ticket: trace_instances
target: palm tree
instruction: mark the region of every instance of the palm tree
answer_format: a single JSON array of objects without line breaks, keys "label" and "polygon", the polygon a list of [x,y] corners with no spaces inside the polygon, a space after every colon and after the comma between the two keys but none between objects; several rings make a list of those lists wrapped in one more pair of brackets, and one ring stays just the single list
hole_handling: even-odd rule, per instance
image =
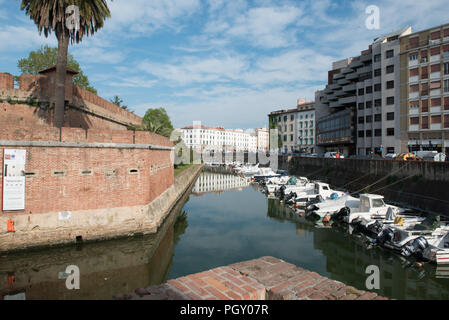
[{"label": "palm tree", "polygon": [[[22,0],[21,5],[21,10],[25,10],[26,14],[36,23],[40,35],[43,31],[46,38],[53,30],[58,40],[58,55],[56,67],[56,79],[54,125],[58,127],[62,127],[64,122],[65,91],[65,81],[66,77],[68,48],[69,42],[73,43],[77,43],[81,42],[84,36],[90,36],[103,27],[105,18],[110,17],[110,12],[107,6],[106,0]],[[70,30],[66,26],[66,10],[71,5],[76,5],[79,9],[79,28]]]}]

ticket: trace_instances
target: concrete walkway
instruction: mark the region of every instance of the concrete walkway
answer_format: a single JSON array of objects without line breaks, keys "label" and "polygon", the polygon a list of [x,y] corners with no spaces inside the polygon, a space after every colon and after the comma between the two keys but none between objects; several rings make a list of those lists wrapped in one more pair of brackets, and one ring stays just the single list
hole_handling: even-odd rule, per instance
[{"label": "concrete walkway", "polygon": [[374,293],[360,290],[337,281],[332,280],[273,257],[263,257],[258,259],[242,262],[171,280],[161,285],[136,289],[134,293],[128,294],[116,294],[113,299],[122,300],[128,299],[133,300],[388,300],[387,298],[381,297]]}]

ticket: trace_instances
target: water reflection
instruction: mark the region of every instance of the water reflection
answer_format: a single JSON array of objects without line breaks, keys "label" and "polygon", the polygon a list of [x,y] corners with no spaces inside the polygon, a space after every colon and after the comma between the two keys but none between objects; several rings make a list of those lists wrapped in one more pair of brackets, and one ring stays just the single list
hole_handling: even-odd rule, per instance
[{"label": "water reflection", "polygon": [[209,172],[203,172],[199,177],[194,186],[192,192],[196,195],[200,195],[206,193],[216,192],[218,193],[231,190],[240,190],[250,185],[249,179],[234,175],[228,174],[224,174]]},{"label": "water reflection", "polygon": [[[449,299],[449,269],[427,264],[422,268],[417,268],[409,261],[382,248],[370,247],[362,237],[351,235],[344,225],[317,225],[303,218],[274,199],[268,199],[255,187],[249,188],[246,180],[234,176],[206,172],[201,175],[194,188],[195,194],[202,195],[183,199],[172,212],[156,235],[88,244],[78,247],[67,247],[0,255],[0,299],[20,293],[27,299],[110,299],[115,293],[128,293],[137,288],[161,283],[170,279],[241,261],[267,256],[273,256],[361,289],[365,289],[365,270],[368,265],[380,266],[381,276],[378,294],[397,299]],[[59,272],[64,271],[68,265],[78,265],[81,273],[81,290],[66,290],[65,280],[58,279]]]},{"label": "water reflection", "polygon": [[449,299],[449,268],[427,264],[422,268],[415,267],[413,260],[407,260],[380,247],[372,247],[363,236],[349,233],[348,226],[335,224],[331,227],[316,225],[299,216],[287,207],[282,205],[278,201],[269,199],[268,204],[268,217],[281,220],[288,220],[296,224],[297,234],[302,234],[306,232],[313,232],[313,247],[324,254],[326,262],[326,272],[332,279],[340,281],[366,291],[365,283],[367,276],[365,272],[367,265],[377,265],[380,269],[380,290],[372,290],[380,295],[398,299]]},{"label": "water reflection", "polygon": [[[6,254],[0,255],[0,299],[8,299],[12,297],[26,299],[44,299],[61,300],[84,299],[111,299],[114,294],[132,292],[137,288],[162,283],[166,281],[173,262],[174,247],[187,227],[186,212],[179,213],[187,199],[187,197],[173,210],[156,235],[145,236],[94,243],[90,243],[77,247],[73,246]],[[65,285],[65,280],[58,277],[59,273],[65,271],[68,265],[77,265],[80,270],[80,290],[68,290]]]}]

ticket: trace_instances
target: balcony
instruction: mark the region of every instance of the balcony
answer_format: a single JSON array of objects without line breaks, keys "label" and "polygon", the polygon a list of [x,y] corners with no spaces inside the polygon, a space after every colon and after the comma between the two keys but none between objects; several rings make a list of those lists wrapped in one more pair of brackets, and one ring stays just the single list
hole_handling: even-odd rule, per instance
[{"label": "balcony", "polygon": [[355,71],[351,68],[345,68],[341,70],[341,73],[344,74],[348,74],[353,72]]},{"label": "balcony", "polygon": [[409,113],[411,115],[419,115],[420,111],[419,112],[419,108],[410,108]]},{"label": "balcony", "polygon": [[341,104],[347,104],[356,103],[357,96],[356,98],[356,96],[351,96],[349,97],[341,98],[337,101]]},{"label": "balcony", "polygon": [[337,90],[339,91],[335,91],[335,96],[337,97],[341,97],[347,94],[344,90]]},{"label": "balcony", "polygon": [[437,97],[441,96],[441,89],[434,89],[430,90],[430,97]]},{"label": "balcony", "polygon": [[333,91],[328,85],[323,91],[325,94],[331,94]]},{"label": "balcony", "polygon": [[372,67],[371,66],[368,66],[364,67],[357,69],[357,74],[360,74],[358,75],[372,71]]},{"label": "balcony", "polygon": [[432,55],[430,58],[430,63],[437,62],[441,61],[440,60],[441,55],[439,54],[437,55]]},{"label": "balcony", "polygon": [[330,101],[334,101],[338,100],[338,99],[335,94],[330,94],[332,95],[328,95],[328,100]]},{"label": "balcony", "polygon": [[419,76],[410,76],[409,79],[409,83],[417,83],[419,80]]},{"label": "balcony", "polygon": [[430,127],[431,130],[441,130],[442,126],[441,127],[441,123],[437,123],[439,124],[431,124]]},{"label": "balcony", "polygon": [[419,92],[410,92],[409,95],[409,99],[415,99],[419,98]]},{"label": "balcony", "polygon": [[363,55],[360,57],[360,61],[363,62],[372,61],[372,54],[366,54],[368,55]]},{"label": "balcony", "polygon": [[344,78],[339,80],[336,82],[340,85],[345,85],[350,83],[350,81],[348,79]]},{"label": "balcony", "polygon": [[430,74],[430,79],[440,79],[441,77],[441,72],[434,72]]},{"label": "balcony", "polygon": [[441,106],[434,106],[430,107],[430,112],[432,113],[436,113],[440,114],[441,112]]},{"label": "balcony", "polygon": [[352,61],[349,65],[350,68],[355,68],[362,67],[364,64],[359,60],[354,60],[356,61]]},{"label": "balcony", "polygon": [[429,40],[429,45],[437,45],[441,43],[441,39],[437,39],[433,40]]},{"label": "balcony", "polygon": [[342,105],[337,101],[333,102],[330,102],[329,105],[330,108],[340,107]]},{"label": "balcony", "polygon": [[419,131],[420,128],[419,125],[410,125],[409,127],[409,131]]},{"label": "balcony", "polygon": [[355,84],[350,84],[343,87],[343,91],[348,92],[355,91],[356,89],[356,84],[354,83]]},{"label": "balcony", "polygon": [[340,73],[336,74],[333,76],[334,81],[335,80],[339,79],[344,78],[344,74]]},{"label": "balcony", "polygon": [[329,89],[333,90],[337,90],[341,88],[342,87],[338,84],[334,83],[334,84],[329,85]]},{"label": "balcony", "polygon": [[409,59],[409,67],[414,67],[418,66],[418,61],[416,58],[416,60],[412,60],[410,61]]},{"label": "balcony", "polygon": [[359,75],[357,72],[356,73],[352,73],[347,75],[346,78],[346,79],[351,80],[353,80],[358,79]]}]

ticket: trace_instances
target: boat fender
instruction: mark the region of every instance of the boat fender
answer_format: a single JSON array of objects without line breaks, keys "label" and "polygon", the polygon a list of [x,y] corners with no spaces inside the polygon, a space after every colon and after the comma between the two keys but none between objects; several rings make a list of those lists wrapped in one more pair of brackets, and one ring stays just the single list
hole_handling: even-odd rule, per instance
[{"label": "boat fender", "polygon": [[328,215],[324,217],[323,217],[322,221],[325,223],[329,222],[331,217]]},{"label": "boat fender", "polygon": [[330,197],[331,200],[337,200],[338,198],[338,194],[336,193],[332,193]]}]

